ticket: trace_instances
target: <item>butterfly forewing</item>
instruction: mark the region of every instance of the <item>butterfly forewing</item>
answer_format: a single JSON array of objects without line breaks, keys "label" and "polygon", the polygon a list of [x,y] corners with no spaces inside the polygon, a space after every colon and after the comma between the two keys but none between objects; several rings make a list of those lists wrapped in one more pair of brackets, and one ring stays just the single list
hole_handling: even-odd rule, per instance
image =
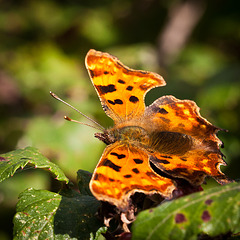
[{"label": "butterfly forewing", "polygon": [[147,91],[148,91],[152,88],[165,85],[165,81],[160,75],[150,72],[133,70],[123,65],[117,58],[105,53],[93,50],[90,50],[86,57],[86,66],[92,81],[97,91],[103,107],[107,115],[113,119],[115,123],[136,118],[142,115],[145,110],[144,97]]},{"label": "butterfly forewing", "polygon": [[221,142],[216,136],[216,134],[220,129],[214,126],[200,115],[198,107],[195,102],[188,100],[180,100],[172,96],[163,96],[157,100],[146,109],[145,117],[151,118],[156,127],[163,129],[167,131],[176,132],[180,132],[194,137],[201,140],[205,139],[210,140],[214,143],[214,147],[218,147]]}]

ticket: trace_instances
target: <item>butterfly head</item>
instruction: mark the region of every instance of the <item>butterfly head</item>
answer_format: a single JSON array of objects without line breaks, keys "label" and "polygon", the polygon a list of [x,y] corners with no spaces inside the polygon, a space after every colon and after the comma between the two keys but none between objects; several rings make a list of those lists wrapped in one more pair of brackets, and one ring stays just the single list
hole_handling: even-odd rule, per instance
[{"label": "butterfly head", "polygon": [[107,145],[111,144],[115,142],[116,142],[116,138],[111,131],[108,131],[106,130],[102,133],[95,133],[94,136],[103,142]]}]

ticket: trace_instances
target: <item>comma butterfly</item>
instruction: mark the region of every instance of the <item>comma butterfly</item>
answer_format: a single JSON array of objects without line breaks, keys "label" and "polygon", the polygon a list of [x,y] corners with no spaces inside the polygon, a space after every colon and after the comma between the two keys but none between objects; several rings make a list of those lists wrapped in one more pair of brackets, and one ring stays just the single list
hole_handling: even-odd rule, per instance
[{"label": "comma butterfly", "polygon": [[[90,50],[85,58],[86,65],[93,84],[101,101],[102,106],[106,114],[113,119],[115,125],[101,133],[95,133],[96,137],[108,145],[105,149],[90,182],[91,193],[99,200],[106,201],[114,205],[122,212],[127,212],[131,204],[131,197],[136,191],[148,195],[156,193],[167,199],[172,197],[173,191],[177,189],[177,183],[175,179],[184,179],[193,186],[201,186],[206,176],[211,176],[221,184],[230,182],[220,169],[220,165],[226,165],[219,147],[222,143],[215,134],[221,129],[214,126],[200,115],[198,107],[195,102],[188,100],[180,100],[172,96],[162,96],[149,106],[145,107],[144,100],[145,94],[152,88],[166,85],[164,79],[159,75],[155,73],[130,69],[122,64],[117,58],[99,51]],[[152,166],[164,173],[159,175]]]},{"label": "comma butterfly", "polygon": [[[124,229],[128,231],[126,225],[134,220],[135,209],[134,194],[141,193],[150,196],[157,194],[164,199],[170,199],[177,196],[200,190],[206,176],[212,176],[218,183],[223,184],[231,182],[220,170],[220,165],[226,165],[220,150],[222,143],[216,135],[220,128],[214,126],[200,115],[199,108],[194,101],[186,100],[180,100],[172,96],[164,96],[154,101],[151,105],[146,107],[144,103],[145,94],[152,88],[166,85],[164,79],[156,73],[131,69],[123,65],[117,58],[106,53],[94,50],[90,50],[87,54],[85,61],[90,77],[101,101],[102,106],[106,114],[116,123],[112,128],[106,129],[55,95],[50,92],[53,97],[68,105],[98,125],[97,129],[102,130],[102,134],[97,132],[94,136],[108,145],[105,149],[99,162],[94,172],[89,186],[92,193],[97,199],[112,204],[121,214],[121,219]],[[105,215],[109,215],[108,219],[112,218],[107,210]],[[66,120],[75,121],[66,116]]]}]

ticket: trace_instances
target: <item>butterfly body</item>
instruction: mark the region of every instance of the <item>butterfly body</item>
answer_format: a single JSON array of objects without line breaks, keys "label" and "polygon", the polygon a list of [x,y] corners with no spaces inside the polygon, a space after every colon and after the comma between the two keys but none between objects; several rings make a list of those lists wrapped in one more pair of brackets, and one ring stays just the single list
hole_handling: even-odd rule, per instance
[{"label": "butterfly body", "polygon": [[98,139],[99,138],[108,145],[118,141],[127,144],[131,144],[143,148],[150,153],[157,151],[158,153],[163,154],[175,154],[180,156],[185,154],[188,151],[194,148],[194,140],[191,136],[184,134],[176,132],[158,131],[160,130],[151,126],[145,129],[143,126],[135,126],[131,124],[121,127],[118,126],[107,130],[104,134],[98,133],[96,134]]},{"label": "butterfly body", "polygon": [[[107,145],[95,170],[90,184],[90,188],[93,194],[97,199],[109,202],[114,205],[122,212],[127,212],[131,204],[131,196],[138,191],[150,196],[156,192],[165,198],[171,198],[174,190],[178,187],[175,179],[184,179],[194,186],[198,186],[202,184],[206,176],[211,176],[221,183],[227,183],[228,181],[220,169],[220,165],[226,165],[223,159],[219,147],[223,143],[217,138],[216,134],[220,129],[214,126],[201,116],[195,102],[188,100],[179,100],[172,96],[162,96],[146,108],[144,101],[145,94],[152,88],[165,85],[164,79],[158,74],[130,69],[122,64],[118,59],[106,53],[90,50],[86,57],[86,65],[93,84],[99,96],[103,108],[107,115],[114,120],[114,126],[101,133],[96,133],[95,136]],[[158,169],[160,173],[154,170]]]}]

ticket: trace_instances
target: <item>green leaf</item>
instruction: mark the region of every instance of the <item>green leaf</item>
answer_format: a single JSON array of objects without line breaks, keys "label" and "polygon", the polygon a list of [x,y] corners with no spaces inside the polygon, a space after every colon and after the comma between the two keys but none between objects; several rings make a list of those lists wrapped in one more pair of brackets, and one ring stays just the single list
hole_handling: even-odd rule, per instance
[{"label": "green leaf", "polygon": [[86,239],[90,239],[90,232],[95,232],[103,225],[97,217],[96,213],[100,204],[94,197],[81,195],[74,191],[68,189],[68,197],[64,196],[44,190],[39,190],[29,189],[20,194],[20,199],[17,205],[17,212],[14,218],[14,239]]},{"label": "green leaf", "polygon": [[171,201],[162,204],[156,208],[141,212],[138,216],[132,227],[133,235],[133,239],[156,239],[165,240],[197,239],[198,235],[205,234],[212,237],[230,233],[236,233],[240,232],[240,184],[236,183],[232,183],[225,186],[220,186],[216,188],[210,189],[203,192],[197,193]]},{"label": "green leaf", "polygon": [[97,216],[97,211],[100,206],[100,202],[96,200],[96,198],[90,196],[78,194],[77,192],[68,190],[73,193],[71,197],[63,196],[61,203],[57,212],[55,216],[55,233],[57,236],[67,234],[71,237],[75,237],[79,239],[90,239],[90,232],[96,232],[99,228],[103,226],[103,224]]},{"label": "green leaf", "polygon": [[30,165],[36,167],[34,168],[39,168],[47,170],[55,176],[57,180],[61,181],[65,181],[67,183],[69,182],[68,178],[65,175],[61,169],[55,164],[51,162],[39,152],[36,148],[31,147],[27,147],[24,149],[20,149],[4,154],[0,155],[0,182],[14,175],[14,174],[19,168],[23,169],[26,165]]},{"label": "green leaf", "polygon": [[107,229],[107,227],[101,227],[101,229],[100,227],[96,233],[96,234],[95,238],[92,232],[90,235],[90,240],[98,240],[102,233],[106,233]]},{"label": "green leaf", "polygon": [[77,180],[80,193],[86,195],[93,196],[90,190],[89,185],[90,179],[91,181],[92,174],[87,171],[82,170],[78,170],[77,175]]},{"label": "green leaf", "polygon": [[17,205],[16,214],[14,218],[14,239],[54,239],[53,235],[54,233],[54,216],[59,207],[62,198],[59,194],[50,192],[46,190],[39,190],[29,189],[24,191],[24,192],[20,194],[20,199]]}]

